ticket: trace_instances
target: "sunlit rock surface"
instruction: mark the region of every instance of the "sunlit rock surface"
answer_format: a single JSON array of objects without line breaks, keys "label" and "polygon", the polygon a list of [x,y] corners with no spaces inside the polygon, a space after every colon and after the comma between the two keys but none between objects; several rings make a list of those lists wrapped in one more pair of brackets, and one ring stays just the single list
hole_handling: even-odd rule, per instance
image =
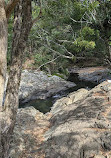
[{"label": "sunlit rock surface", "polygon": [[66,98],[58,100],[54,105],[51,112],[52,112],[52,116],[50,120],[51,126],[48,132],[46,132],[45,136],[46,140],[45,145],[45,158],[100,158],[106,158],[105,156],[109,156],[107,158],[111,158],[111,103],[111,86],[108,82],[104,82],[98,86],[88,92],[88,91],[82,89],[76,92],[71,94]]},{"label": "sunlit rock surface", "polygon": [[78,74],[79,79],[92,82],[95,83],[100,83],[108,79],[111,79],[111,70],[107,68],[103,67],[88,67],[86,68],[72,68],[70,69],[70,73],[74,73]]},{"label": "sunlit rock surface", "polygon": [[32,107],[21,109],[18,110],[17,121],[14,132],[14,139],[12,144],[12,148],[11,152],[12,158],[72,158],[111,158],[111,84],[105,81],[96,87],[89,91],[84,89],[81,89],[68,95],[68,96],[56,101],[52,108],[50,112],[44,115]]},{"label": "sunlit rock surface", "polygon": [[13,158],[44,158],[44,153],[40,147],[42,144],[44,140],[44,134],[48,129],[50,124],[48,120],[49,119],[51,114],[49,114],[45,115],[34,108],[33,107],[29,107],[27,108],[19,109],[17,114],[17,118],[16,123],[14,130],[14,136],[12,140],[11,147],[10,157]]}]

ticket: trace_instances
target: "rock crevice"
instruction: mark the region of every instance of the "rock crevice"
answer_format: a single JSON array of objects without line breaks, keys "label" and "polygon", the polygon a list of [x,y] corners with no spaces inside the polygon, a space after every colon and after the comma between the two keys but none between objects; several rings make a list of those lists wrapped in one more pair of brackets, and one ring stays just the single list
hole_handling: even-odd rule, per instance
[{"label": "rock crevice", "polygon": [[111,84],[106,81],[89,91],[84,89],[81,89],[68,95],[68,96],[60,99],[56,101],[52,108],[50,112],[44,115],[32,107],[21,109],[18,110],[17,121],[14,132],[14,142],[12,145],[13,149],[11,152],[12,158],[21,158],[21,154],[23,158],[83,158],[111,158],[111,98],[110,100],[111,92]]}]

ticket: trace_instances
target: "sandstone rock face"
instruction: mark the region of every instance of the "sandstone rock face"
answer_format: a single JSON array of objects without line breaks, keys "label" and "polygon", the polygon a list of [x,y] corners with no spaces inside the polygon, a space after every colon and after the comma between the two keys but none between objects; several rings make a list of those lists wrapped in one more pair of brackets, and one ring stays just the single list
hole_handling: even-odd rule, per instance
[{"label": "sandstone rock face", "polygon": [[80,89],[77,91],[71,93],[66,97],[64,97],[56,101],[51,109],[51,112],[54,116],[54,114],[59,112],[60,110],[62,113],[62,109],[67,106],[70,105],[75,102],[83,98],[84,98],[84,95],[85,97],[88,93],[88,90],[81,88],[83,89]]},{"label": "sandstone rock face", "polygon": [[30,101],[28,100],[39,99],[44,99],[53,95],[60,91],[65,90],[72,87],[77,86],[74,83],[65,81],[65,80],[57,76],[53,76],[47,77],[49,76],[44,73],[45,72],[39,71],[32,71],[24,70],[22,74],[21,82],[20,87],[20,91],[19,95],[20,101],[25,102]]},{"label": "sandstone rock face", "polygon": [[111,84],[105,81],[96,87],[89,91],[85,89],[81,89],[68,95],[68,96],[56,101],[52,108],[50,112],[44,115],[32,107],[22,109],[18,109],[17,120],[14,131],[14,138],[12,144],[10,157],[13,158],[73,158],[111,158]]},{"label": "sandstone rock face", "polygon": [[[51,125],[50,129],[46,132],[45,137],[46,140],[44,150],[45,148],[45,158],[111,158],[111,103],[111,98],[110,100],[111,92],[111,84],[104,82],[90,91],[82,90],[80,90],[75,93],[73,93],[63,99],[58,100],[54,105],[51,111],[52,112],[52,116],[50,120]],[[72,95],[72,102],[74,103],[69,102],[69,96],[71,97]],[[82,97],[82,91],[84,95]]]},{"label": "sandstone rock face", "polygon": [[70,71],[70,73],[74,73],[78,74],[79,79],[92,82],[99,83],[100,83],[108,79],[111,79],[111,70],[108,69],[103,67],[89,67],[87,68],[72,68]]},{"label": "sandstone rock face", "polygon": [[17,114],[17,118],[16,123],[14,130],[14,136],[12,140],[11,147],[10,158],[44,158],[44,153],[40,149],[40,145],[43,143],[44,139],[43,134],[44,136],[45,131],[47,131],[49,127],[49,123],[48,118],[49,120],[50,115],[45,115],[34,108],[33,107],[29,107],[27,108],[19,109]]}]

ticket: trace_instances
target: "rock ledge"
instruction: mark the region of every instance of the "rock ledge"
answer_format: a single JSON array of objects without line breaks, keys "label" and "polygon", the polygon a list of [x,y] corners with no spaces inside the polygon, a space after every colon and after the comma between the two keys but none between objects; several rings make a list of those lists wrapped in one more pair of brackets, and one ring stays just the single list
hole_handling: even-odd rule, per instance
[{"label": "rock ledge", "polygon": [[57,76],[49,76],[43,72],[41,71],[32,71],[24,70],[22,74],[20,86],[20,90],[19,95],[20,101],[24,103],[24,102],[28,102],[29,100],[40,99],[46,99],[46,98],[51,96],[61,91],[63,91],[69,88],[76,86],[77,85],[71,82],[66,81],[63,79]]}]

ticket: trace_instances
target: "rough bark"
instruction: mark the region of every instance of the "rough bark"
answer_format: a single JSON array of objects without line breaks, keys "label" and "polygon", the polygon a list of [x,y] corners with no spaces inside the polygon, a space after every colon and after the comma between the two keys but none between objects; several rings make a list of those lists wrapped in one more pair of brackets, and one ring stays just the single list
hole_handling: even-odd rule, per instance
[{"label": "rough bark", "polygon": [[5,6],[6,14],[7,19],[9,19],[10,16],[15,7],[20,0],[10,0],[6,7]]},{"label": "rough bark", "polygon": [[6,59],[7,45],[7,21],[5,11],[4,5],[4,1],[2,0],[0,0],[0,108],[2,105],[3,100],[4,88],[5,80],[7,64],[5,63],[7,63]]},{"label": "rough bark", "polygon": [[[1,125],[2,129],[1,134],[0,154],[1,158],[8,158],[9,156],[10,143],[13,132],[14,125],[16,120],[16,116],[18,105],[18,99],[19,87],[21,75],[22,67],[22,63],[24,55],[24,51],[26,46],[26,42],[28,38],[28,35],[30,31],[32,25],[31,12],[31,0],[21,0],[20,4],[16,7],[15,12],[15,20],[14,25],[15,23],[14,30],[14,34],[12,52],[12,63],[10,69],[9,78],[7,88],[5,101],[4,108],[3,112],[1,113],[2,117]],[[4,121],[3,119],[4,117]]]}]

